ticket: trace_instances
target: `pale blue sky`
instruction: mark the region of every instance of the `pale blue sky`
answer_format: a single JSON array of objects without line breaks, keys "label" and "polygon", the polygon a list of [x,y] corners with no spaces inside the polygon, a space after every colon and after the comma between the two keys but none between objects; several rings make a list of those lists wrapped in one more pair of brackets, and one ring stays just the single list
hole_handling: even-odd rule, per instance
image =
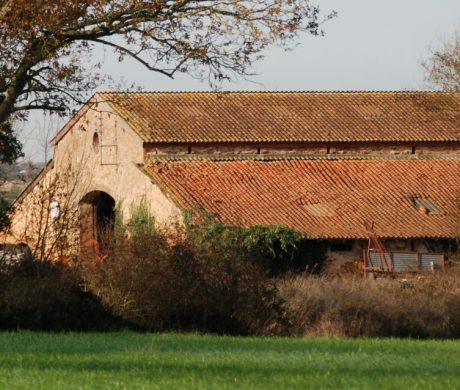
[{"label": "pale blue sky", "polygon": [[[277,48],[268,51],[264,60],[256,64],[255,69],[259,75],[253,78],[253,82],[243,80],[223,86],[225,90],[383,90],[426,89],[420,62],[427,57],[430,48],[451,37],[456,29],[460,31],[460,0],[316,0],[325,13],[331,10],[338,10],[338,17],[324,24],[325,37],[302,36],[295,50],[287,53]],[[175,80],[170,80],[163,76],[149,72],[133,62],[120,64],[107,53],[98,55],[105,60],[104,70],[113,75],[115,79],[124,78],[128,84],[134,82],[146,90],[158,91],[173,90],[209,90],[209,85],[182,74]],[[35,118],[23,138],[27,157],[37,161],[43,159],[43,152],[36,142],[39,137],[33,129],[38,124]]]},{"label": "pale blue sky", "polygon": [[[260,76],[254,78],[259,84],[243,81],[225,86],[225,89],[308,90],[386,90],[415,89],[423,88],[423,76],[419,62],[428,55],[429,47],[451,37],[455,29],[460,29],[460,0],[315,0],[325,12],[337,10],[340,16],[324,24],[325,37],[302,36],[296,49],[288,53],[276,48],[267,52],[266,59],[256,64],[256,69]],[[150,73],[133,63],[128,66],[108,65],[105,70],[135,82],[149,90],[198,90],[209,89],[208,85],[183,75],[176,80],[170,80],[160,75]]]}]

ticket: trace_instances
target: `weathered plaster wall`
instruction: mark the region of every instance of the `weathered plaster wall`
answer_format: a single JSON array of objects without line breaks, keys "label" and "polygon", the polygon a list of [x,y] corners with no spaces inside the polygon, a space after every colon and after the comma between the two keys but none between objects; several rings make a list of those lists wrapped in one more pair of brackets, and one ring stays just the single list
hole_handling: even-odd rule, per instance
[{"label": "weathered plaster wall", "polygon": [[[131,207],[145,197],[147,204],[151,205],[151,210],[160,223],[164,223],[180,214],[179,210],[140,169],[137,165],[143,163],[143,141],[117,116],[110,112],[110,107],[102,102],[97,109],[88,111],[87,115],[76,125],[72,129],[69,134],[60,141],[55,150],[55,167],[66,166],[68,162],[84,172],[79,190],[82,195],[91,191],[104,191],[114,198],[117,206],[121,207],[125,218],[129,218]],[[99,137],[99,147],[93,147],[93,137],[96,132]]]},{"label": "weathered plaster wall", "polygon": [[[125,220],[129,219],[132,206],[145,199],[158,223],[168,224],[176,220],[181,222],[182,214],[180,210],[150,179],[137,165],[143,163],[143,142],[119,117],[110,112],[110,107],[103,102],[86,112],[54,147],[54,166],[24,198],[17,206],[13,215],[11,233],[19,241],[31,240],[30,233],[32,231],[30,213],[38,207],[36,199],[40,198],[49,204],[43,206],[46,211],[49,207],[50,198],[43,195],[48,193],[59,202],[62,208],[69,201],[69,206],[78,212],[78,203],[90,191],[103,191],[115,199],[116,205],[122,210]],[[50,189],[50,184],[57,178],[66,184],[57,194]],[[98,143],[94,140],[98,137]]]}]

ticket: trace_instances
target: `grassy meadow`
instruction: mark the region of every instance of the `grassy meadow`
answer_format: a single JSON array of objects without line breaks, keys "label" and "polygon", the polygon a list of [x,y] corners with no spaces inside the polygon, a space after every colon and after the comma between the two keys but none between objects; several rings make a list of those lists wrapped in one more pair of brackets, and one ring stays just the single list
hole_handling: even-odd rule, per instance
[{"label": "grassy meadow", "polygon": [[216,389],[235,388],[388,388],[451,389],[460,388],[460,341],[428,341],[385,339],[312,339],[290,338],[245,338],[187,334],[141,334],[128,332],[114,333],[72,333],[60,334],[24,332],[0,333],[0,388],[11,389],[90,389],[212,388]]}]

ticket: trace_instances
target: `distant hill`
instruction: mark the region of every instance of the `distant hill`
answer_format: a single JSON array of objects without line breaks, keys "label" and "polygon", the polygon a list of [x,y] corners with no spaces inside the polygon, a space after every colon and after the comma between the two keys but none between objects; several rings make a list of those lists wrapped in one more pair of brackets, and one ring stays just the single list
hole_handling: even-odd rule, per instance
[{"label": "distant hill", "polygon": [[11,204],[23,190],[36,176],[40,172],[44,165],[44,163],[21,162],[19,163],[15,163],[11,165],[5,164],[0,164],[0,196],[6,199]]}]

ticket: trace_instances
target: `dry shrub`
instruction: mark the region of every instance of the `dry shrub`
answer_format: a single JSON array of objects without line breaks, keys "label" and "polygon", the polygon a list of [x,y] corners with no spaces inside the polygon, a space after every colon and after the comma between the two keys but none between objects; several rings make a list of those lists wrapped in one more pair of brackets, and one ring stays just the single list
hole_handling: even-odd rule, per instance
[{"label": "dry shrub", "polygon": [[126,326],[120,320],[111,315],[91,293],[83,291],[80,287],[79,279],[73,270],[60,264],[47,261],[37,261],[28,256],[10,263],[6,258],[0,259],[0,329],[25,329],[47,331],[61,331],[114,330]]},{"label": "dry shrub", "polygon": [[361,277],[349,277],[345,278],[305,276],[290,277],[280,280],[278,285],[281,297],[285,302],[285,309],[290,322],[289,333],[293,335],[345,337],[372,336],[384,337],[453,338],[460,337],[460,274],[456,271],[451,270],[444,274],[415,276],[408,279],[389,279],[367,280]]},{"label": "dry shrub", "polygon": [[201,224],[189,225],[185,228],[177,227],[173,230],[163,230],[154,225],[146,207],[141,205],[134,213],[128,226],[116,222],[114,238],[106,248],[106,257],[98,263],[84,258],[81,263],[84,279],[88,288],[117,314],[145,329],[154,330],[206,331],[235,334],[263,334],[279,332],[279,305],[275,284],[268,279],[265,269],[251,258],[248,251],[244,249],[233,228],[219,224]]}]

